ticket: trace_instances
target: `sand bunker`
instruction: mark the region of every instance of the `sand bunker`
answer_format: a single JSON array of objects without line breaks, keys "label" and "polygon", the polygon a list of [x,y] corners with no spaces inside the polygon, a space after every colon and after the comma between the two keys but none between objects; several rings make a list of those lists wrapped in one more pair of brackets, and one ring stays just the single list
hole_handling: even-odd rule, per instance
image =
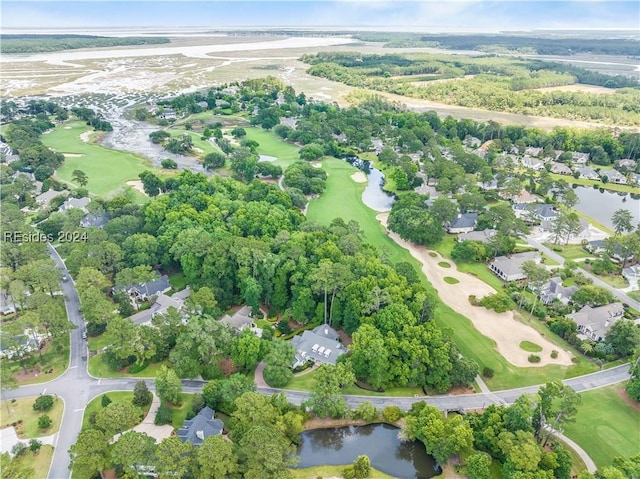
[{"label": "sand bunker", "polygon": [[66,158],[77,158],[86,156],[83,154],[69,153],[65,153],[62,155]]},{"label": "sand bunker", "polygon": [[143,184],[141,180],[130,180],[126,182],[126,184],[142,194],[146,195],[145,191],[144,190]]},{"label": "sand bunker", "polygon": [[[550,342],[534,329],[516,320],[513,311],[499,314],[485,308],[471,305],[468,300],[468,295],[475,295],[478,299],[496,292],[493,288],[476,277],[458,271],[455,265],[439,255],[431,256],[428,248],[405,241],[395,233],[388,231],[389,236],[398,244],[409,251],[414,258],[421,262],[423,272],[437,291],[441,300],[455,311],[470,319],[478,331],[496,342],[497,349],[509,362],[519,367],[538,367],[550,364],[571,365],[571,354]],[[542,360],[538,363],[530,363],[527,359],[530,353],[520,349],[519,344],[523,341],[528,341],[541,345],[542,351],[538,354]],[[376,217],[386,228],[388,213],[382,213]],[[460,282],[456,284],[446,283],[445,277],[454,278]],[[442,262],[451,263],[451,268],[444,268],[438,265]],[[550,358],[553,350],[558,350],[558,358]]]},{"label": "sand bunker", "polygon": [[365,183],[367,182],[367,178],[365,174],[363,172],[359,171],[351,175],[351,179],[357,183]]},{"label": "sand bunker", "polygon": [[319,162],[312,162],[311,165],[313,168],[321,168],[322,166],[323,165]]},{"label": "sand bunker", "polygon": [[80,139],[84,142],[86,143],[90,142],[90,137],[93,132],[94,131],[89,130],[84,132],[80,135]]}]

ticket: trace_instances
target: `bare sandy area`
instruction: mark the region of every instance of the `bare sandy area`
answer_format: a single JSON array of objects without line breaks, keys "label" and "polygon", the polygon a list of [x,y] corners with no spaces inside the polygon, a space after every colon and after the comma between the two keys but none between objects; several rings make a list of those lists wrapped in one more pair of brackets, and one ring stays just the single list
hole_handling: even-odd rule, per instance
[{"label": "bare sandy area", "polygon": [[367,177],[364,172],[358,171],[351,175],[351,179],[357,183],[366,183],[367,181]]},{"label": "bare sandy area", "polygon": [[66,158],[77,158],[85,156],[84,154],[66,153],[65,153],[62,155]]},{"label": "bare sandy area", "polygon": [[[409,251],[414,258],[421,262],[423,272],[437,291],[441,300],[455,311],[470,319],[479,332],[495,341],[497,349],[509,362],[518,367],[539,367],[552,364],[568,366],[572,364],[571,355],[546,339],[533,328],[517,321],[512,311],[499,314],[485,308],[471,305],[468,300],[468,295],[475,295],[478,299],[497,291],[476,277],[458,271],[456,265],[438,255],[433,258],[426,247],[416,245],[402,239],[395,233],[388,231],[389,236],[398,244]],[[529,341],[542,347],[542,351],[538,354],[541,358],[540,363],[530,363],[527,359],[530,353],[518,347],[522,341]],[[386,229],[388,213],[382,213],[376,217]],[[444,277],[452,277],[458,280],[458,284],[449,284],[445,282]],[[444,261],[450,264],[451,268],[443,268],[437,264]],[[553,350],[558,350],[558,357],[554,359],[550,357]]]},{"label": "bare sandy area", "polygon": [[80,135],[80,139],[84,142],[87,143],[90,141],[90,137],[93,132],[94,131],[89,130],[84,132]]},{"label": "bare sandy area", "polygon": [[143,185],[141,180],[130,180],[126,182],[127,185],[132,187],[135,190],[145,195],[146,195]]},{"label": "bare sandy area", "polygon": [[576,84],[571,84],[573,85],[568,85],[551,87],[547,87],[535,89],[535,91],[545,92],[558,91],[583,92],[598,94],[611,94],[616,93],[616,89],[599,86],[592,85]]},{"label": "bare sandy area", "polygon": [[311,163],[311,165],[313,168],[321,168],[322,166],[320,162],[315,162]]}]

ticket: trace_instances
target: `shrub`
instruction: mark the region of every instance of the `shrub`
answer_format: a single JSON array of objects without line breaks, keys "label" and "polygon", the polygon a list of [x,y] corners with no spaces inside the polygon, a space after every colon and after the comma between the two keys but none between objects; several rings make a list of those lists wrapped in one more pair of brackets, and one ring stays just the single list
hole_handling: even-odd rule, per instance
[{"label": "shrub", "polygon": [[395,406],[386,406],[383,411],[383,416],[384,420],[391,423],[395,422],[402,417],[402,411],[399,407]]},{"label": "shrub", "polygon": [[355,476],[355,471],[353,467],[354,466],[350,466],[346,468],[345,468],[342,473],[343,479],[355,479],[356,475]]},{"label": "shrub", "polygon": [[292,332],[288,320],[285,319],[281,319],[277,324],[276,329],[282,333],[283,334],[289,334]]},{"label": "shrub", "polygon": [[143,363],[134,363],[127,367],[127,372],[131,374],[139,373],[147,367],[147,364]]},{"label": "shrub", "polygon": [[29,449],[33,454],[37,454],[40,450],[42,446],[42,444],[39,440],[35,439],[31,439],[29,442]]},{"label": "shrub", "polygon": [[538,363],[541,361],[541,357],[538,355],[534,354],[530,354],[528,357],[528,361],[531,363]]},{"label": "shrub", "polygon": [[196,415],[205,407],[205,403],[203,395],[197,393],[193,395],[192,404],[192,412]]},{"label": "shrub", "polygon": [[134,405],[141,408],[151,403],[153,398],[152,394],[144,381],[138,381],[134,388],[134,396],[132,402]]},{"label": "shrub", "polygon": [[27,448],[25,444],[21,442],[18,442],[12,447],[11,452],[14,457],[17,457],[22,455],[26,452]]},{"label": "shrub", "polygon": [[34,401],[33,408],[36,411],[41,411],[46,412],[52,409],[54,402],[54,398],[50,395],[41,395]]},{"label": "shrub", "polygon": [[101,397],[101,404],[104,409],[106,407],[113,402],[112,401],[108,396],[109,395],[105,394]]},{"label": "shrub", "polygon": [[507,293],[503,292],[499,292],[497,293],[488,295],[482,298],[479,302],[480,305],[488,309],[491,309],[498,313],[502,313],[508,311],[515,310],[515,303],[511,299]]},{"label": "shrub", "polygon": [[40,416],[37,423],[40,430],[45,430],[52,426],[52,420],[49,416],[45,414]]},{"label": "shrub", "polygon": [[167,169],[177,169],[178,166],[176,161],[172,160],[174,159],[167,158],[167,159],[162,160],[161,164],[162,168]]},{"label": "shrub", "polygon": [[482,373],[483,377],[488,378],[492,378],[494,375],[494,371],[493,369],[488,367],[484,367]]},{"label": "shrub", "polygon": [[558,351],[556,350],[552,350],[551,354],[551,358],[555,359],[556,358],[558,357]]},{"label": "shrub", "polygon": [[157,425],[170,424],[172,421],[173,410],[165,403],[161,403],[160,407],[158,408],[154,422]]}]

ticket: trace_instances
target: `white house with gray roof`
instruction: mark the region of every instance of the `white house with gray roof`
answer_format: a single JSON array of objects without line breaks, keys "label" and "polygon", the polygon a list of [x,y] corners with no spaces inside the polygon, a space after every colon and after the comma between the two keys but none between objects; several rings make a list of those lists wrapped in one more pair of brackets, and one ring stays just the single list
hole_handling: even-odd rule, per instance
[{"label": "white house with gray roof", "polygon": [[468,241],[478,241],[482,243],[489,243],[492,237],[494,237],[497,232],[495,229],[487,229],[480,231],[474,231],[460,234],[457,238],[457,242]]},{"label": "white house with gray roof", "polygon": [[590,339],[594,341],[602,341],[613,324],[614,324],[622,318],[624,313],[624,308],[621,303],[618,302],[594,308],[588,305],[584,306],[581,310],[567,316],[574,320],[577,326],[579,333],[578,337],[582,339]]},{"label": "white house with gray roof", "polygon": [[574,170],[579,173],[579,178],[590,179],[596,180],[600,178],[597,172],[593,169],[589,167],[579,167]]},{"label": "white house with gray roof", "polygon": [[182,427],[178,429],[176,433],[179,439],[183,442],[188,442],[195,446],[201,446],[206,438],[222,434],[224,425],[222,421],[214,417],[215,411],[206,405],[196,416],[189,420],[185,420]]},{"label": "white house with gray roof", "polygon": [[609,183],[622,184],[626,184],[627,182],[626,176],[614,169],[608,170],[601,170],[600,173],[601,177],[607,177]]},{"label": "white house with gray roof", "polygon": [[63,212],[73,208],[79,209],[86,213],[88,213],[87,207],[91,201],[91,199],[87,197],[82,198],[72,198],[68,199],[61,205],[59,209]]},{"label": "white house with gray roof", "polygon": [[452,234],[467,233],[474,231],[477,224],[478,213],[462,213],[464,214],[459,214],[456,218],[447,224],[447,229],[448,233]]},{"label": "white house with gray roof", "polygon": [[523,280],[527,278],[526,274],[522,270],[522,264],[526,261],[530,260],[540,264],[541,258],[540,253],[536,251],[513,254],[510,256],[503,256],[495,257],[493,261],[489,264],[489,269],[501,279],[506,282]]},{"label": "white house with gray roof", "polygon": [[337,332],[328,325],[321,325],[310,331],[306,330],[302,334],[293,337],[291,343],[296,349],[295,361],[292,367],[294,369],[305,364],[308,361],[313,361],[317,363],[335,365],[339,357],[347,352],[346,348],[339,342],[339,336]]},{"label": "white house with gray roof", "polygon": [[538,296],[544,304],[551,304],[555,299],[566,305],[568,303],[572,296],[578,288],[576,285],[567,287],[563,286],[561,277],[554,277],[549,280],[549,282],[543,286]]},{"label": "white house with gray roof", "polygon": [[176,309],[179,313],[183,309],[185,300],[189,297],[191,291],[189,287],[188,287],[183,290],[175,293],[171,297],[162,292],[158,294],[150,308],[139,312],[129,317],[131,321],[139,325],[151,325],[154,317],[158,315],[165,314],[172,307]]}]

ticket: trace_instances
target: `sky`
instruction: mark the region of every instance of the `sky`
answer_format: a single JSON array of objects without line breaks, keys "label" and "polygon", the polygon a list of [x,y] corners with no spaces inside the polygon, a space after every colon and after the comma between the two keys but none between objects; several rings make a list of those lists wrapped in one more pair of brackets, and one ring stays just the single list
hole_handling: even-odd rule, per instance
[{"label": "sky", "polygon": [[489,31],[524,29],[636,29],[640,32],[640,1],[594,0],[569,1],[565,0],[423,0],[419,1],[387,0],[283,0],[279,1],[241,0],[230,1],[174,0],[86,0],[73,2],[54,0],[0,0],[0,29],[27,27],[44,28],[68,27],[73,28],[145,26],[184,27],[282,26],[313,27],[325,26],[348,27],[377,27],[419,30],[438,29]]}]

